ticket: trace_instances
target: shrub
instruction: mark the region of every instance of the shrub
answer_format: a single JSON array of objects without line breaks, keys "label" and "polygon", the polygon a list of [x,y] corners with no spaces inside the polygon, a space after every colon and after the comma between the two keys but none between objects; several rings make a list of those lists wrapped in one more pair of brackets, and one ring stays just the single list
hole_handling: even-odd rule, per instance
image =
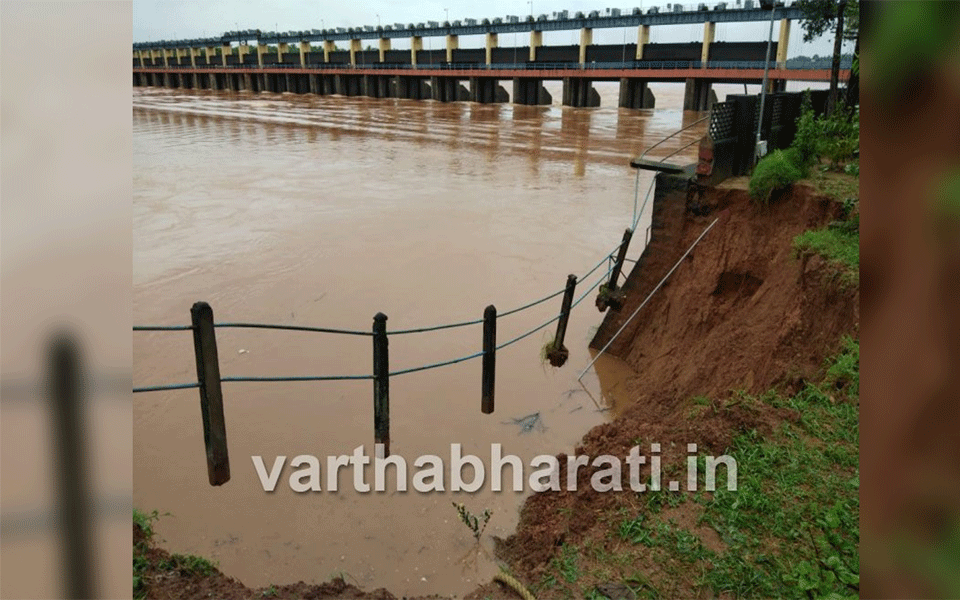
[{"label": "shrub", "polygon": [[793,141],[790,147],[794,154],[790,157],[800,171],[802,176],[806,176],[810,168],[816,163],[818,156],[818,151],[822,136],[822,125],[813,112],[809,93],[804,93],[800,116],[797,121],[797,130]]},{"label": "shrub", "polygon": [[803,177],[803,174],[794,161],[798,159],[795,152],[776,150],[763,158],[756,166],[749,185],[749,195],[756,201],[767,204],[772,193],[777,190],[783,189]]}]

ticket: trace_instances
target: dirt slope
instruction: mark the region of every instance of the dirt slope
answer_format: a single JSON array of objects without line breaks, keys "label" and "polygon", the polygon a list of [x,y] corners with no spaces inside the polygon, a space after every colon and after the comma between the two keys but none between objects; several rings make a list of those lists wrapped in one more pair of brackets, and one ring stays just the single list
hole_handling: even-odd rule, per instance
[{"label": "dirt slope", "polygon": [[[662,444],[663,464],[683,463],[687,442],[697,442],[701,453],[722,454],[737,433],[754,430],[766,436],[785,420],[797,421],[798,415],[789,410],[760,404],[739,405],[730,399],[734,389],[756,394],[775,387],[792,394],[821,372],[824,358],[836,350],[844,333],[856,336],[859,325],[859,293],[857,285],[844,285],[833,267],[817,256],[804,260],[796,259],[792,242],[796,235],[834,220],[842,209],[836,201],[816,193],[811,186],[799,185],[773,199],[769,207],[758,207],[747,197],[744,180],[732,180],[687,206],[684,187],[665,185],[654,209],[653,242],[628,278],[626,305],[618,312],[607,316],[591,346],[601,348],[713,219],[720,220],[610,348],[610,352],[627,362],[637,373],[627,386],[635,403],[613,422],[593,428],[574,452],[594,456],[605,454],[624,456],[633,445]],[[635,510],[637,493],[598,493],[590,488],[590,469],[583,469],[576,492],[543,493],[532,496],[524,505],[517,533],[500,544],[500,552],[521,579],[536,588],[552,561],[562,560],[561,548],[571,545],[579,549],[602,548],[609,540],[599,539],[608,528],[600,521],[619,511]],[[698,395],[712,399],[710,407],[692,416],[690,400]],[[655,581],[659,566],[652,561],[641,568]],[[706,531],[702,543],[712,543]],[[629,486],[625,469],[622,485]]]}]

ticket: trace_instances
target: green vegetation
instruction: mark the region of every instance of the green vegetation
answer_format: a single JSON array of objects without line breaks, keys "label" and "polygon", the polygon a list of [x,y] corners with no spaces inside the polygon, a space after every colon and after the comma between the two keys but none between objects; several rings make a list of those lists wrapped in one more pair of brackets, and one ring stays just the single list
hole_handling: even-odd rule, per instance
[{"label": "green vegetation", "polygon": [[149,544],[154,535],[153,522],[159,519],[159,513],[155,510],[148,515],[134,508],[133,513],[133,526],[143,532],[142,540],[134,536],[135,543],[133,549],[133,598],[141,599],[146,596],[145,577],[150,565],[149,561],[146,555]]},{"label": "green vegetation", "polygon": [[[724,404],[698,396],[693,403],[723,411],[735,406],[752,410],[791,409],[797,420],[784,420],[768,436],[751,429],[736,436],[726,453],[737,460],[738,490],[728,491],[720,470],[716,492],[676,493],[666,491],[638,493],[627,504],[598,517],[606,526],[606,532],[582,541],[566,540],[547,567],[536,591],[546,597],[588,598],[597,596],[598,583],[621,582],[638,598],[687,597],[784,597],[853,598],[859,594],[859,341],[846,336],[838,353],[825,362],[823,378],[788,397],[773,389],[756,397],[742,392]],[[705,456],[699,458],[700,489],[704,490]]]},{"label": "green vegetation", "polygon": [[767,204],[773,192],[785,188],[796,181],[802,178],[802,173],[795,163],[795,155],[781,150],[776,150],[762,159],[756,166],[749,185],[749,195],[756,201]]},{"label": "green vegetation", "polygon": [[460,519],[472,532],[478,542],[493,513],[491,509],[485,509],[479,517],[470,512],[462,503],[452,502],[457,511]]},{"label": "green vegetation", "polygon": [[[216,564],[204,558],[192,555],[172,554],[154,563],[149,554],[150,547],[155,533],[153,525],[162,515],[156,510],[146,514],[134,508],[133,513],[134,539],[133,556],[133,597],[139,600],[146,597],[147,591],[147,577],[151,570],[158,570],[166,572],[176,571],[183,575],[210,576],[216,571]],[[138,529],[141,535],[137,534]]]},{"label": "green vegetation", "polygon": [[790,147],[785,150],[775,150],[759,161],[751,178],[749,189],[750,195],[755,201],[765,204],[769,202],[772,193],[808,176],[811,170],[823,157],[829,161],[824,170],[844,172],[859,177],[859,161],[856,155],[859,148],[859,111],[857,107],[847,108],[842,104],[828,117],[814,115],[808,94],[803,99],[801,113],[797,121],[797,131]]},{"label": "green vegetation", "polygon": [[798,256],[818,254],[824,257],[839,272],[842,281],[846,284],[857,283],[859,276],[859,233],[858,220],[832,224],[824,229],[806,231],[795,238],[794,246]]}]

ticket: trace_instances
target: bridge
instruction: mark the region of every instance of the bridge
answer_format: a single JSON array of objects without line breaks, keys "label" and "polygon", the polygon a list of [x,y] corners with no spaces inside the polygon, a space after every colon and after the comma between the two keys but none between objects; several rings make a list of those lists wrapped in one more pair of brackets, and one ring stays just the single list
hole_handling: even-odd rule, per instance
[{"label": "bridge", "polygon": [[[427,99],[443,101],[507,102],[532,105],[553,103],[542,81],[562,80],[564,106],[599,106],[599,94],[591,87],[594,81],[620,81],[619,106],[627,108],[654,108],[656,99],[646,85],[652,81],[685,81],[684,110],[707,110],[717,99],[711,88],[712,82],[761,83],[767,51],[767,42],[714,42],[717,22],[770,21],[771,12],[753,7],[751,0],[745,0],[745,8],[728,9],[723,1],[711,10],[704,4],[687,7],[675,3],[669,13],[654,6],[645,13],[636,8],[629,16],[616,9],[569,15],[568,11],[547,15],[460,21],[329,29],[295,32],[231,31],[217,38],[135,43],[133,54],[133,85],[152,86]],[[778,40],[772,44],[770,90],[783,90],[787,80],[829,81],[829,61],[797,68],[786,60],[791,21],[803,16],[795,6],[778,6],[775,14],[780,23]],[[684,43],[650,43],[650,29],[653,25],[703,23],[703,41]],[[637,27],[637,43],[593,45],[593,28]],[[543,46],[543,31],[571,30],[580,29],[580,45]],[[529,32],[529,46],[499,47],[499,33]],[[459,35],[485,35],[485,48],[459,48]],[[423,37],[445,36],[445,49],[423,50]],[[391,39],[410,37],[410,50],[392,50]],[[379,39],[378,50],[362,49],[362,39]],[[349,39],[349,50],[339,50],[334,42]],[[499,84],[502,80],[512,81],[512,95]],[[849,65],[840,76],[849,78]]]}]

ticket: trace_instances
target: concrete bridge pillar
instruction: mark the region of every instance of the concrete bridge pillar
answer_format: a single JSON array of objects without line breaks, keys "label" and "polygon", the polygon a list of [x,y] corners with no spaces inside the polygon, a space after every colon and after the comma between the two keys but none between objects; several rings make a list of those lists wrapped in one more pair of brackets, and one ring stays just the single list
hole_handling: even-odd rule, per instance
[{"label": "concrete bridge pillar", "polygon": [[357,53],[362,51],[362,45],[360,39],[352,39],[350,42],[350,46],[349,50],[350,54],[350,62],[351,66],[356,66],[357,63],[356,56]]},{"label": "concrete bridge pillar", "polygon": [[418,36],[413,36],[411,39],[411,63],[413,67],[417,66],[417,52],[423,50],[423,42],[422,37]]},{"label": "concrete bridge pillar", "polygon": [[331,40],[324,40],[323,45],[324,62],[329,64],[329,57],[330,53],[336,50],[335,42]]},{"label": "concrete bridge pillar", "polygon": [[291,93],[296,93],[296,82],[293,75],[288,74],[284,74],[284,89],[283,91]]},{"label": "concrete bridge pillar", "polygon": [[314,74],[310,74],[306,77],[308,77],[309,90],[311,94],[318,95],[322,94],[322,90],[319,79],[319,76]]},{"label": "concrete bridge pillar", "polygon": [[385,62],[386,54],[391,48],[391,38],[379,38],[379,60],[381,63]]},{"label": "concrete bridge pillar", "polygon": [[500,85],[497,79],[489,77],[474,77],[469,79],[469,100],[480,103],[504,103],[509,101],[509,97],[505,89]]},{"label": "concrete bridge pillar", "polygon": [[243,66],[245,55],[250,54],[250,46],[246,44],[239,44],[238,47],[238,64]]},{"label": "concrete bridge pillar", "polygon": [[[261,92],[266,91],[271,91],[271,87],[269,86],[268,75],[264,73],[259,73],[257,76],[259,80],[259,89]],[[267,45],[258,43],[257,50],[257,62],[260,69],[264,68],[264,55],[267,50]]]},{"label": "concrete bridge pillar", "polygon": [[215,62],[216,56],[216,48],[212,46],[205,47],[204,53],[207,65],[209,66],[213,66]]},{"label": "concrete bridge pillar", "polygon": [[787,53],[790,33],[790,20],[786,19],[782,19],[780,25],[780,27],[777,50],[776,59],[777,68],[782,69],[786,68]]},{"label": "concrete bridge pillar", "polygon": [[641,25],[638,27],[637,46],[635,59],[639,61],[644,59],[643,57],[645,46],[649,43],[650,37],[650,25]]},{"label": "concrete bridge pillar", "polygon": [[584,78],[571,78],[563,78],[563,94],[562,103],[564,106],[577,107],[600,107],[600,98],[598,93],[592,86],[591,80]]},{"label": "concrete bridge pillar", "polygon": [[687,78],[685,86],[685,92],[683,110],[708,111],[717,101],[717,97],[709,80],[698,78]]},{"label": "concrete bridge pillar", "polygon": [[704,22],[704,32],[701,55],[701,63],[705,68],[708,61],[710,47],[714,40],[715,36],[716,24],[713,22]]},{"label": "concrete bridge pillar", "polygon": [[188,48],[191,67],[196,68],[196,56],[199,51],[192,47]]},{"label": "concrete bridge pillar", "polygon": [[287,53],[288,49],[288,44],[284,43],[278,42],[277,47],[277,63],[283,63],[283,54]]},{"label": "concrete bridge pillar", "polygon": [[300,60],[300,64],[301,68],[305,68],[307,64],[307,55],[310,49],[310,44],[307,42],[300,42],[299,47]]},{"label": "concrete bridge pillar", "polygon": [[529,59],[530,62],[536,62],[537,58],[537,50],[542,44],[542,31],[531,30],[529,48],[530,46]]},{"label": "concrete bridge pillar", "polygon": [[222,66],[227,67],[227,58],[231,53],[231,48],[229,44],[221,46],[221,54]]},{"label": "concrete bridge pillar", "polygon": [[588,28],[582,28],[581,30],[579,56],[579,61],[582,67],[586,62],[587,47],[592,44],[592,29]]},{"label": "concrete bridge pillar", "polygon": [[514,78],[513,85],[512,103],[520,105],[550,105],[553,101],[552,97],[543,86],[542,80],[533,78]]},{"label": "concrete bridge pillar", "polygon": [[623,108],[638,109],[650,109],[655,108],[655,98],[651,90],[649,89],[647,80],[634,78],[621,78],[620,83],[619,107]]},{"label": "concrete bridge pillar", "polygon": [[498,46],[498,34],[493,32],[488,32],[486,35],[486,42],[485,65],[492,65],[492,50]]},{"label": "concrete bridge pillar", "polygon": [[391,82],[391,96],[397,98],[408,98],[408,83],[407,78],[400,76],[393,76]]},{"label": "concrete bridge pillar", "polygon": [[321,75],[321,93],[324,95],[331,95],[337,93],[336,82],[336,76],[330,75]]},{"label": "concrete bridge pillar", "polygon": [[446,35],[446,59],[447,63],[454,63],[454,50],[458,49],[459,45],[459,36],[455,35]]}]

